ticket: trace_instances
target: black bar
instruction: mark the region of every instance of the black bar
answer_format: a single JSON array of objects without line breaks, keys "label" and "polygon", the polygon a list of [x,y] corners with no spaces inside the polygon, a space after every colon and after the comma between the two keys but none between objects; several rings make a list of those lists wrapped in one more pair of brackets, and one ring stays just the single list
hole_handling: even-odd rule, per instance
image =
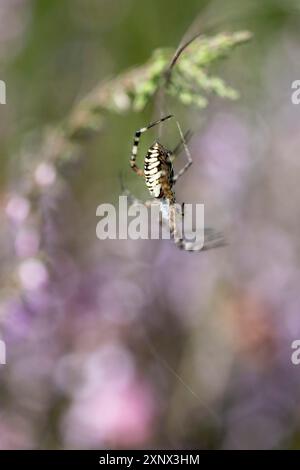
[{"label": "black bar", "polygon": [[108,467],[124,469],[128,468],[132,469],[152,466],[156,467],[160,465],[176,466],[180,465],[204,468],[204,465],[213,463],[220,464],[220,468],[224,466],[224,461],[228,458],[239,461],[241,465],[254,463],[258,460],[261,464],[263,459],[269,462],[275,456],[277,465],[281,463],[286,466],[290,458],[294,456],[295,464],[298,456],[297,452],[287,451],[274,453],[261,451],[213,451],[207,450],[203,451],[193,450],[116,450],[93,450],[89,451],[75,450],[31,450],[27,451],[0,451],[0,468],[6,469],[13,465],[17,465],[19,469],[25,466],[31,466],[28,468],[52,468],[65,466],[69,468],[79,469]]}]

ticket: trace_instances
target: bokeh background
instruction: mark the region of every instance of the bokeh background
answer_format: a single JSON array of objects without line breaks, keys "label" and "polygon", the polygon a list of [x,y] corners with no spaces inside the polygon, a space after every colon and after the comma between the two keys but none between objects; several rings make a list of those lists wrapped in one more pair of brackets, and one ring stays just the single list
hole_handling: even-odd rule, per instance
[{"label": "bokeh background", "polygon": [[[0,366],[0,449],[45,449],[142,448],[257,449],[300,448],[300,368],[291,363],[291,341],[300,338],[300,254],[299,250],[300,108],[291,102],[291,82],[300,78],[300,10],[297,0],[243,0],[204,0],[154,0],[150,2],[134,0],[0,0],[0,78],[7,83],[7,105],[0,105],[1,197],[1,272],[0,309],[1,337],[7,344],[7,364]],[[237,49],[217,67],[218,73],[242,94],[238,102],[227,102],[215,98],[203,112],[176,109],[182,127],[196,129],[190,144],[194,160],[193,169],[178,182],[177,197],[182,202],[204,202],[207,223],[226,232],[229,246],[198,254],[180,252],[170,241],[99,241],[96,237],[96,207],[103,202],[116,203],[120,190],[117,173],[123,169],[127,186],[140,198],[148,197],[142,182],[127,170],[133,132],[151,120],[154,111],[150,104],[144,112],[117,116],[107,114],[100,131],[83,145],[79,154],[60,169],[48,163],[57,143],[50,139],[46,149],[39,151],[45,128],[58,125],[70,112],[74,105],[101,81],[147,60],[155,47],[176,47],[197,16],[200,29],[216,25],[215,32],[249,29],[254,35],[252,42]],[[175,137],[163,129],[162,140],[172,148]]]}]

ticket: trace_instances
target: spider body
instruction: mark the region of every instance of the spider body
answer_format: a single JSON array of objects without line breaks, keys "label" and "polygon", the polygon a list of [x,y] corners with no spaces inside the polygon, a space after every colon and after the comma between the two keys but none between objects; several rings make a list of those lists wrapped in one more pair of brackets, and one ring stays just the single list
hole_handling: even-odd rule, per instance
[{"label": "spider body", "polygon": [[144,160],[144,174],[146,185],[150,193],[150,195],[158,199],[164,198],[175,203],[175,196],[173,190],[173,184],[174,172],[171,157],[172,153],[157,141],[149,149]]}]

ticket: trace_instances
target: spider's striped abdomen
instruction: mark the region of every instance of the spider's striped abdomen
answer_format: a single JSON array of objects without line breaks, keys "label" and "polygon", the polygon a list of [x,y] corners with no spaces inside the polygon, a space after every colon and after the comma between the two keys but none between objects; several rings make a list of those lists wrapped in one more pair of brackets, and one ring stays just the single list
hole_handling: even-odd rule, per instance
[{"label": "spider's striped abdomen", "polygon": [[173,197],[173,193],[172,189],[174,172],[172,163],[170,159],[170,153],[163,146],[156,142],[149,149],[145,158],[144,165],[144,169],[145,181],[151,195],[156,198],[163,198],[161,197],[169,198]]}]

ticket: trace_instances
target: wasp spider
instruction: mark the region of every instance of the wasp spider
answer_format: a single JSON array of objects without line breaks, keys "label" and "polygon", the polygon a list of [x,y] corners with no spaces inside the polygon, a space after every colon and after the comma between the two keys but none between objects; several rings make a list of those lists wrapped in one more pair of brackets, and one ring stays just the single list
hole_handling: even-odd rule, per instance
[{"label": "wasp spider", "polygon": [[[186,142],[187,135],[183,135],[180,124],[176,121],[181,139],[181,141],[173,151],[169,150],[157,141],[150,146],[144,159],[144,168],[143,170],[137,166],[136,159],[141,135],[158,124],[173,117],[172,115],[168,115],[136,131],[130,159],[130,165],[132,169],[138,176],[142,176],[145,180],[146,185],[153,199],[145,202],[148,207],[153,200],[159,201],[163,220],[168,224],[171,238],[180,249],[191,251],[196,251],[205,250],[224,245],[224,239],[222,234],[216,232],[212,229],[204,229],[204,244],[200,247],[193,243],[184,239],[177,227],[178,213],[178,207],[176,203],[174,188],[177,181],[188,169],[192,164],[192,158]],[[187,161],[183,168],[175,175],[172,162],[182,144],[187,157]],[[127,191],[127,195],[131,197],[131,202],[140,202]],[[184,218],[184,204],[182,204],[180,217]]]}]

